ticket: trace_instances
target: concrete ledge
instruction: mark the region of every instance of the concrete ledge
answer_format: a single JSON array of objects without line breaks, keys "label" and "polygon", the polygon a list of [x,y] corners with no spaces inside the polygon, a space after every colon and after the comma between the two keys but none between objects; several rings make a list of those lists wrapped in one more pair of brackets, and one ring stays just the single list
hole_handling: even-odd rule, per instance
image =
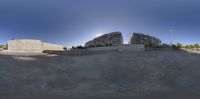
[{"label": "concrete ledge", "polygon": [[200,54],[200,51],[194,50],[184,49],[180,49],[187,52],[196,54]]},{"label": "concrete ledge", "polygon": [[123,45],[117,46],[103,47],[97,47],[89,48],[86,50],[91,51],[145,51],[145,46],[143,45],[129,44],[125,44]]},{"label": "concrete ledge", "polygon": [[118,50],[118,46],[111,46],[109,47],[99,47],[87,48],[88,51],[117,51]]},{"label": "concrete ledge", "polygon": [[145,50],[145,46],[143,45],[129,44],[124,44],[126,45],[122,45],[118,47],[118,51],[144,51]]},{"label": "concrete ledge", "polygon": [[16,52],[5,50],[2,51],[0,51],[0,55],[4,55],[17,56],[35,56],[42,55],[46,55],[46,53],[36,52],[18,52],[20,51]]}]

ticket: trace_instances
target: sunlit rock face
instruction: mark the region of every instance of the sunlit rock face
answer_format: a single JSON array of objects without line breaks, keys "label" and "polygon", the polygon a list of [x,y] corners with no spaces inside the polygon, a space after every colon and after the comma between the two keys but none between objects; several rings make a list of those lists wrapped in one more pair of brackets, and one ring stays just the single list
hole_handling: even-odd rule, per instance
[{"label": "sunlit rock face", "polygon": [[8,41],[7,45],[8,51],[15,52],[42,52],[46,50],[59,51],[64,51],[64,46],[59,45],[55,44],[48,43],[44,43],[40,40],[24,39],[20,39],[18,40],[12,40]]}]

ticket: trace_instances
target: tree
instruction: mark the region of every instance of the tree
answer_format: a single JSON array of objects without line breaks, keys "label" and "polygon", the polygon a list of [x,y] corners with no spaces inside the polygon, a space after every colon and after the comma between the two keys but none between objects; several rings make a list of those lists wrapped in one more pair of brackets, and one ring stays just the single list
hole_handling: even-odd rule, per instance
[{"label": "tree", "polygon": [[194,47],[195,48],[200,48],[199,44],[198,43],[194,44],[193,48]]},{"label": "tree", "polygon": [[6,46],[4,45],[0,45],[0,49],[6,49]]},{"label": "tree", "polygon": [[176,45],[176,49],[181,49],[182,48],[182,44],[181,43],[177,43]]},{"label": "tree", "polygon": [[173,44],[172,47],[172,49],[177,50],[177,48],[175,44]]},{"label": "tree", "polygon": [[3,48],[3,45],[0,45],[0,48]]},{"label": "tree", "polygon": [[185,46],[186,49],[190,49],[190,46],[188,45]]},{"label": "tree", "polygon": [[84,47],[80,45],[81,46],[78,46],[74,49],[85,49],[85,47]]},{"label": "tree", "polygon": [[108,43],[104,46],[112,46],[112,44],[108,44]]},{"label": "tree", "polygon": [[153,46],[153,45],[152,41],[148,41],[150,42],[144,43],[145,47],[147,47],[152,48]]},{"label": "tree", "polygon": [[73,45],[72,48],[72,49],[76,49]]},{"label": "tree", "polygon": [[189,46],[189,49],[195,48],[194,47],[191,43]]},{"label": "tree", "polygon": [[62,48],[66,51],[67,51],[67,47]]},{"label": "tree", "polygon": [[95,47],[102,47],[104,46],[100,44]]}]

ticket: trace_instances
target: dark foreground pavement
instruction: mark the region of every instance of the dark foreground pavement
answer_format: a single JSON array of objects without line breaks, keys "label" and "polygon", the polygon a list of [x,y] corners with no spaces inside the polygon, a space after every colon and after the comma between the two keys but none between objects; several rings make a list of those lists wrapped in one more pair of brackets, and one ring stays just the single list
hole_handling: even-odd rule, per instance
[{"label": "dark foreground pavement", "polygon": [[170,99],[174,98],[179,99],[198,98],[200,95],[200,55],[192,54],[184,52],[174,51],[147,51],[145,52],[118,52],[94,53],[66,55],[41,55],[37,56],[19,55],[0,55],[0,99],[59,99],[113,99],[135,99]]}]

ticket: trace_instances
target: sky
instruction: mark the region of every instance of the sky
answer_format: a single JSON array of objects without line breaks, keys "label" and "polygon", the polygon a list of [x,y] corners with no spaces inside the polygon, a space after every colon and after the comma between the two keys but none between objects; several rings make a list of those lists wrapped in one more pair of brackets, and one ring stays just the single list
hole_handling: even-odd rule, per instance
[{"label": "sky", "polygon": [[47,42],[61,44],[67,46],[71,46],[84,45],[88,41],[99,35],[106,33],[118,31],[123,33],[124,43],[128,43],[131,37],[133,32],[140,32],[151,35],[155,36],[161,39],[163,43],[174,43],[179,42],[185,44],[196,43],[200,43],[200,0],[0,0],[0,44],[6,44],[7,41],[11,39],[38,39]]}]

